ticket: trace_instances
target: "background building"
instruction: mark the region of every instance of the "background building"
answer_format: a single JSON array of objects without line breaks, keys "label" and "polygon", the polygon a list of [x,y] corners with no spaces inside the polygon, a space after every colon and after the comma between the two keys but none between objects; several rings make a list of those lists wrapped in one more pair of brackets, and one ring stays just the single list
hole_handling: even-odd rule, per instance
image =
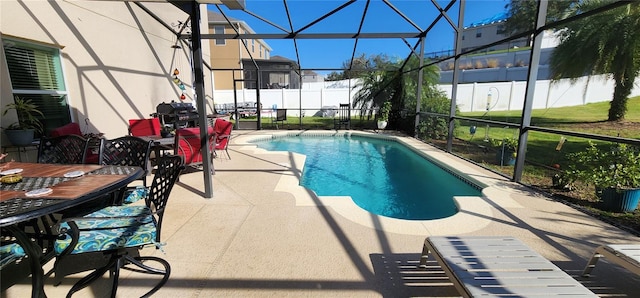
[{"label": "background building", "polygon": [[246,89],[256,89],[257,78],[260,77],[260,89],[300,89],[300,76],[297,71],[299,68],[298,64],[294,61],[281,56],[274,56],[268,60],[255,60],[259,70],[257,72],[255,66],[250,59],[243,59],[244,71],[245,85]]},{"label": "background building", "polygon": [[307,83],[324,82],[324,76],[317,73],[311,70],[303,70],[302,73],[302,81],[303,83]]},{"label": "background building", "polygon": [[[240,80],[245,79],[243,71],[245,63],[253,65],[252,59],[256,61],[269,60],[272,49],[264,40],[258,39],[234,39],[230,40],[220,39],[211,39],[209,42],[211,52],[210,55],[210,65],[213,70],[214,90],[228,90],[233,89],[234,80]],[[242,34],[247,33],[251,34],[255,33],[247,23],[243,21],[229,17],[229,21],[221,14],[212,11],[208,11],[209,26],[208,26],[210,34],[233,34],[238,33]],[[238,82],[236,88],[241,89],[245,87],[244,82]]]},{"label": "background building", "polygon": [[[462,56],[459,60],[459,67],[462,71],[459,78],[459,83],[525,81],[527,77],[530,54],[530,40],[524,37],[504,43],[497,44],[485,49],[474,51],[471,55]],[[504,24],[507,19],[506,13],[501,13],[489,18],[475,22],[464,28],[462,39],[462,52],[472,51],[477,48],[507,38],[504,31]],[[553,50],[558,43],[553,31],[545,31],[542,46],[537,80],[550,80],[549,61]],[[450,59],[439,63],[441,84],[447,84],[452,82],[453,74],[454,60]],[[434,59],[454,55],[453,50],[427,54],[427,58]]]},{"label": "background building", "polygon": [[[500,40],[506,38],[504,24],[507,19],[507,14],[503,12],[488,18],[472,23],[466,27],[464,29],[462,37],[462,51],[465,52]],[[493,46],[483,51],[493,51],[510,49],[529,46],[529,42],[527,38],[521,38]]]}]

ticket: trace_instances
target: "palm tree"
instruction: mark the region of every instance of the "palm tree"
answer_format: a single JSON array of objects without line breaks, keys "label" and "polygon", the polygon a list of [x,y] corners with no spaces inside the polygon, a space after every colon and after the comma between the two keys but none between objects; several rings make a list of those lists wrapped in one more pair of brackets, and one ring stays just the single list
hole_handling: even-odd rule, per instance
[{"label": "palm tree", "polygon": [[[535,28],[538,4],[539,0],[511,0],[505,7],[509,16],[504,25],[505,26],[504,30],[509,35],[514,35],[522,32],[531,30]],[[568,11],[581,0],[563,0],[561,1],[549,1],[548,3],[546,23],[548,23],[557,21],[565,18]],[[532,36],[528,36],[527,44],[530,45]]]},{"label": "palm tree", "polygon": [[[607,74],[613,78],[615,83],[614,91],[608,115],[608,121],[614,121],[623,120],[627,109],[627,100],[633,88],[634,82],[640,71],[640,2],[633,1],[622,6],[568,23],[565,29],[559,31],[560,43],[555,49],[551,57],[550,66],[553,79],[571,78],[574,83],[578,78],[587,74]],[[572,14],[579,14],[611,3],[611,1],[599,0],[585,0],[576,5]]]},{"label": "palm tree", "polygon": [[[359,81],[353,88],[358,90],[354,96],[353,107],[360,109],[362,115],[371,116],[372,110],[378,110],[387,102],[391,102],[391,112],[389,118],[388,129],[406,129],[409,133],[413,132],[413,120],[406,123],[399,123],[400,111],[406,111],[410,113],[416,109],[416,93],[418,82],[419,59],[413,55],[406,64],[402,60],[392,61],[379,55],[371,58],[369,65],[375,69],[359,73]],[[421,98],[421,111],[438,112],[448,113],[448,107],[443,111],[430,109],[431,105],[429,101],[443,98],[444,94],[437,89],[439,78],[439,68],[435,64],[423,68],[423,74]],[[411,129],[401,126],[411,125]],[[404,63],[404,69],[399,69]]]},{"label": "palm tree", "polygon": [[362,115],[371,116],[372,111],[380,108],[387,101],[393,102],[394,97],[403,93],[402,84],[402,77],[397,69],[401,66],[400,62],[391,62],[388,58],[378,55],[370,58],[367,64],[369,69],[365,71],[361,71],[357,73],[359,79],[352,89],[357,90],[353,97],[353,107],[360,109]]}]

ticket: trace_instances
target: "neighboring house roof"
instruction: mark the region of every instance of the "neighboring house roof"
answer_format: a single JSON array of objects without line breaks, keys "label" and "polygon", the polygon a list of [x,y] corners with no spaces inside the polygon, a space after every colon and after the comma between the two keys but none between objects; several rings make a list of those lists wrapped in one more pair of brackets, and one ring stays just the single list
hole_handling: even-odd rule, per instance
[{"label": "neighboring house roof", "polygon": [[270,57],[270,60],[286,62],[292,62],[296,63],[296,61],[290,59],[282,56],[277,55]]},{"label": "neighboring house roof", "polygon": [[[227,24],[227,20],[225,18],[222,14],[207,10],[208,18],[209,23],[220,23]],[[228,19],[233,22],[243,22],[244,24],[244,21],[237,19],[228,16]]]},{"label": "neighboring house roof", "polygon": [[469,28],[478,27],[492,24],[496,23],[500,23],[505,21],[509,18],[507,12],[501,12],[493,16],[476,22],[474,22],[464,27],[466,28],[464,29]]},{"label": "neighboring house roof", "polygon": [[[263,64],[263,65],[271,63],[272,64],[285,64],[292,65],[294,69],[295,68],[298,68],[298,65],[296,61],[280,56],[275,55],[277,56],[273,56],[269,59],[255,59],[255,61],[259,64]],[[242,61],[247,63],[251,61],[251,59],[245,58],[243,58]],[[250,62],[249,65],[251,64]]]},{"label": "neighboring house roof", "polygon": [[[229,25],[230,22],[235,23],[239,23],[239,26],[243,28],[246,31],[251,34],[255,34],[255,32],[245,21],[233,18],[228,16],[229,22],[227,20],[222,14],[208,10],[207,12],[208,16],[208,20],[209,24],[214,25]],[[256,39],[269,51],[273,50],[265,41],[261,39]]]}]

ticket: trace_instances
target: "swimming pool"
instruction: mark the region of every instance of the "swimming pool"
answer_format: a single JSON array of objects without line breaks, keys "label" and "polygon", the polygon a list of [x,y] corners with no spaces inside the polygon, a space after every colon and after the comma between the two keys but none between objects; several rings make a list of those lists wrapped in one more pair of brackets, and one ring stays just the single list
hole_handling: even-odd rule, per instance
[{"label": "swimming pool", "polygon": [[388,217],[401,219],[420,220],[445,218],[458,212],[453,197],[479,196],[481,192],[479,188],[435,164],[404,145],[392,139],[387,139],[344,134],[336,136],[327,135],[311,136],[275,136],[271,138],[252,141],[259,147],[267,150],[295,152],[306,155],[305,163],[300,185],[312,190],[319,196],[350,196],[356,205],[372,213]]}]

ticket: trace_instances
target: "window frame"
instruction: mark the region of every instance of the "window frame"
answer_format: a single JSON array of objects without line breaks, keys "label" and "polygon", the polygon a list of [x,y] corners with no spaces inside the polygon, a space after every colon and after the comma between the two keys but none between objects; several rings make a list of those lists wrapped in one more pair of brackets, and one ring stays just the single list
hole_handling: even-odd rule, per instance
[{"label": "window frame", "polygon": [[[215,25],[213,26],[214,34],[224,34],[225,32],[225,26],[223,25]],[[220,38],[216,38],[218,39],[214,39],[214,44],[217,46],[222,46],[226,45],[226,39]],[[220,30],[221,28],[221,32],[219,32]]]},{"label": "window frame", "polygon": [[[71,109],[62,60],[62,55],[60,46],[3,36],[2,40],[5,62],[9,76],[13,98],[18,97],[32,100],[39,110],[43,112],[44,116],[35,115],[43,124],[44,134],[52,129],[72,122]],[[22,70],[14,68],[22,65]],[[17,80],[21,80],[20,84],[16,85]]]}]

